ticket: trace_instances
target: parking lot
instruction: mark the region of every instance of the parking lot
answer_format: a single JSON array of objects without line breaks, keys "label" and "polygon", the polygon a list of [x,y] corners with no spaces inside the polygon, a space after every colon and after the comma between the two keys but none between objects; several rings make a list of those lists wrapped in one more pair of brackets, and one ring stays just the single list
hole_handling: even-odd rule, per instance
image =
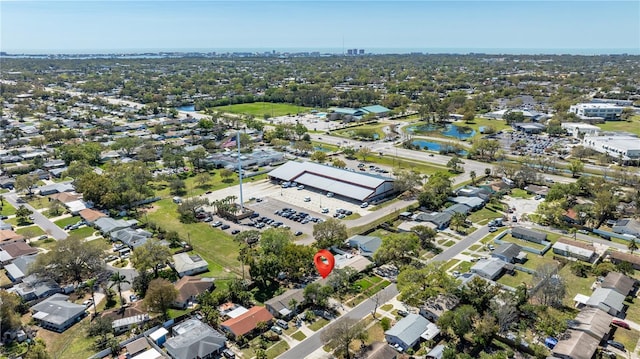
[{"label": "parking lot", "polygon": [[509,196],[505,196],[504,201],[508,204],[509,208],[515,208],[515,212],[509,215],[508,219],[511,220],[514,214],[518,220],[521,221],[521,216],[524,214],[530,214],[534,213],[537,209],[538,205],[544,200],[542,199],[537,200],[533,198],[526,199],[522,198],[513,198]]}]

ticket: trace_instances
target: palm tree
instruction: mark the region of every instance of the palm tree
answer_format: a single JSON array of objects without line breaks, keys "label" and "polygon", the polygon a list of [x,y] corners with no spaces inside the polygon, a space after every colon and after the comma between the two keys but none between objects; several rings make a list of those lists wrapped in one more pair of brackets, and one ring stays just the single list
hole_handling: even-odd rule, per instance
[{"label": "palm tree", "polygon": [[125,283],[130,284],[132,283],[127,279],[127,277],[123,275],[122,275],[118,272],[114,272],[110,278],[111,283],[109,287],[110,289],[114,286],[116,286],[117,287],[120,298],[120,303],[122,307],[124,304],[124,300],[122,296],[122,294],[121,285]]},{"label": "palm tree", "polygon": [[631,240],[628,245],[628,247],[629,251],[633,254],[634,251],[638,250],[638,245],[635,239],[631,239]]},{"label": "palm tree", "polygon": [[476,172],[472,170],[469,174],[472,181],[472,185],[475,185],[476,176]]}]

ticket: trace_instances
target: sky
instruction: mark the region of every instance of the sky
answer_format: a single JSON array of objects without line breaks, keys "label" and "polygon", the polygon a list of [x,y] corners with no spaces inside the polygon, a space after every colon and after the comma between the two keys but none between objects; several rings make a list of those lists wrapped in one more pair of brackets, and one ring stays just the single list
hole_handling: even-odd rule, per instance
[{"label": "sky", "polygon": [[482,49],[509,49],[511,53],[525,52],[532,49],[543,49],[547,52],[580,53],[593,49],[597,53],[640,53],[640,1],[534,1],[528,0],[474,1],[337,1],[333,0],[261,1],[238,0],[234,1],[154,1],[90,0],[58,1],[0,0],[0,51],[33,53],[102,52],[175,51],[237,49],[296,49],[315,50],[332,49],[339,53],[343,49],[358,48],[370,52],[395,52],[391,50],[428,52],[432,49],[454,49],[460,52]]}]

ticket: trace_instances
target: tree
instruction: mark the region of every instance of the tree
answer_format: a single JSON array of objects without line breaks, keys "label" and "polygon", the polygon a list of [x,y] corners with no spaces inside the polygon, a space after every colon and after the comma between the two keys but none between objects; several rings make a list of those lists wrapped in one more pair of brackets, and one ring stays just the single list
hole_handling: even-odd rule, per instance
[{"label": "tree", "polygon": [[32,213],[33,215],[33,211],[32,211],[24,206],[25,205],[20,205],[16,211],[15,214],[19,225],[21,225],[29,223],[28,218]]},{"label": "tree", "polygon": [[108,340],[109,335],[113,332],[112,319],[107,317],[103,317],[99,316],[92,321],[87,331],[87,335],[90,337],[98,337],[95,343],[101,343],[95,346],[100,347],[104,347]]},{"label": "tree", "polygon": [[201,147],[199,147],[187,153],[187,156],[193,167],[196,172],[200,170],[203,167],[205,158],[207,157],[207,153],[205,149]]},{"label": "tree", "polygon": [[250,246],[255,244],[259,241],[261,236],[261,232],[257,230],[246,230],[248,231],[243,231],[236,235],[235,238],[238,242],[245,243]]},{"label": "tree", "polygon": [[186,182],[183,180],[178,178],[174,178],[176,179],[171,180],[169,184],[171,194],[174,195],[182,195],[186,193]]},{"label": "tree", "polygon": [[449,296],[455,291],[459,284],[457,280],[447,273],[441,263],[428,263],[423,268],[419,268],[409,265],[403,268],[399,274],[397,280],[397,284],[400,295],[400,299],[410,305],[417,306],[424,304],[424,302],[441,294]]},{"label": "tree", "polygon": [[416,171],[406,171],[402,170],[395,174],[394,189],[399,192],[414,191],[422,182],[422,178],[420,173]]},{"label": "tree", "polygon": [[626,121],[630,120],[630,119],[635,113],[634,109],[631,107],[624,107],[622,111],[620,117],[622,120]]},{"label": "tree", "polygon": [[584,168],[584,164],[581,160],[577,159],[574,159],[570,161],[569,165],[569,169],[572,173],[572,177],[578,177],[581,172],[582,172]]},{"label": "tree", "polygon": [[364,342],[368,337],[368,333],[365,329],[363,324],[355,319],[347,318],[343,318],[343,319],[335,323],[331,326],[331,330],[327,330],[323,331],[321,338],[324,344],[335,349],[336,355],[345,357],[345,358],[350,359],[351,355],[349,347],[354,340],[359,340]]},{"label": "tree", "polygon": [[382,243],[379,249],[374,254],[374,259],[378,264],[393,263],[399,266],[403,264],[407,264],[411,261],[411,257],[418,255],[420,246],[418,238],[415,233],[398,233],[388,235],[382,239]]},{"label": "tree", "polygon": [[497,321],[498,330],[501,334],[508,330],[512,323],[516,322],[519,316],[519,313],[515,296],[510,292],[502,292],[497,296],[498,300],[493,300],[490,305],[492,311]]},{"label": "tree", "polygon": [[37,176],[33,174],[27,174],[21,175],[16,177],[15,182],[15,188],[18,192],[26,190],[30,196],[34,194],[32,191],[37,185],[38,180],[39,180]]},{"label": "tree", "polygon": [[633,238],[629,241],[628,246],[628,248],[631,253],[632,255],[634,251],[638,250],[638,245],[635,239]]},{"label": "tree", "polygon": [[314,282],[307,285],[304,289],[303,294],[305,303],[309,305],[315,306],[321,308],[326,308],[328,304],[328,299],[332,292],[332,288],[329,286],[324,286],[316,282]]},{"label": "tree", "polygon": [[128,158],[130,157],[135,149],[141,145],[142,145],[143,141],[140,137],[121,137],[116,139],[112,145],[111,148],[115,150],[122,150]]},{"label": "tree", "polygon": [[372,152],[370,148],[368,147],[361,147],[357,152],[358,156],[360,156],[361,157],[363,162],[365,162],[367,161],[367,157],[371,155]]},{"label": "tree", "polygon": [[22,303],[21,298],[17,294],[8,292],[3,289],[0,293],[0,322],[2,331],[0,334],[4,334],[4,332],[20,328],[21,324],[21,318],[20,307]]},{"label": "tree", "polygon": [[588,275],[590,270],[590,266],[580,261],[575,261],[570,264],[570,268],[572,273],[578,277],[586,278]]},{"label": "tree", "polygon": [[472,185],[476,186],[475,185],[476,177],[477,177],[476,172],[472,170],[472,171],[469,172],[470,177],[472,181]]},{"label": "tree", "polygon": [[444,331],[448,331],[454,335],[460,340],[464,340],[464,336],[472,330],[474,321],[478,313],[471,305],[462,305],[455,309],[445,312],[437,321],[438,326]]},{"label": "tree", "polygon": [[156,240],[150,239],[140,246],[134,249],[131,259],[132,264],[138,272],[145,272],[150,269],[153,270],[154,278],[158,278],[159,270],[164,267],[171,257],[172,253],[168,247],[161,244]]},{"label": "tree", "polygon": [[126,276],[120,274],[120,272],[114,272],[110,278],[111,283],[108,288],[116,287],[118,291],[120,299],[120,302],[121,306],[124,306],[125,302],[124,298],[122,296],[122,284],[131,284],[129,280],[128,280]]},{"label": "tree", "polygon": [[448,162],[446,166],[451,169],[449,170],[454,173],[459,173],[463,171],[463,170],[459,165],[462,161],[457,156],[453,156]]},{"label": "tree", "polygon": [[473,322],[473,340],[475,344],[484,347],[488,346],[493,338],[494,335],[498,332],[499,328],[495,317],[489,313],[485,313],[482,317],[476,318]]},{"label": "tree", "polygon": [[335,167],[341,168],[345,168],[347,166],[345,162],[342,160],[338,158],[334,158],[332,161],[332,165]]},{"label": "tree", "polygon": [[220,175],[223,180],[223,182],[228,183],[233,182],[229,179],[234,175],[234,171],[233,171],[229,169],[225,168],[220,171]]},{"label": "tree", "polygon": [[199,187],[203,187],[203,188],[208,186],[212,179],[211,175],[210,174],[206,172],[202,172],[196,176],[195,181],[198,185]]},{"label": "tree", "polygon": [[330,218],[323,222],[315,224],[313,227],[313,236],[316,240],[315,246],[320,249],[324,248],[328,248],[335,245],[341,245],[348,237],[346,225],[340,221],[334,218]]},{"label": "tree", "polygon": [[[191,198],[184,199],[180,205],[178,205],[177,210],[180,216],[180,221],[184,223],[195,223],[198,209],[205,205],[209,205],[209,201],[205,198],[199,197],[193,197]],[[219,213],[220,214],[224,213],[221,210]]]},{"label": "tree", "polygon": [[437,172],[430,176],[427,182],[423,187],[423,192],[418,197],[419,204],[429,210],[439,210],[446,202],[451,193],[451,181],[445,172]]},{"label": "tree", "polygon": [[419,225],[420,226],[413,227],[412,230],[417,235],[420,242],[420,246],[424,249],[432,247],[433,243],[432,242],[435,238],[437,234],[435,230],[427,226]]},{"label": "tree", "polygon": [[540,283],[538,291],[535,294],[541,304],[549,306],[560,306],[566,292],[566,282],[557,272],[556,266],[552,264],[544,264],[537,267],[533,276],[535,283]]},{"label": "tree", "polygon": [[321,163],[323,163],[327,160],[327,156],[325,152],[321,151],[315,151],[311,156],[311,160]]},{"label": "tree", "polygon": [[461,212],[457,212],[453,214],[453,215],[450,222],[450,226],[456,231],[459,231],[461,227],[465,226],[466,219],[466,215]]},{"label": "tree", "polygon": [[157,278],[150,282],[144,301],[145,305],[151,310],[162,314],[166,319],[167,311],[171,305],[176,300],[178,293],[173,284],[165,279],[161,278]]},{"label": "tree", "polygon": [[30,272],[35,274],[42,278],[49,278],[55,280],[61,284],[80,283],[85,279],[93,277],[97,273],[101,273],[104,267],[103,257],[105,253],[91,242],[86,242],[82,239],[75,237],[71,237],[61,241],[56,241],[48,253],[40,253],[33,264]]},{"label": "tree", "polygon": [[53,216],[57,216],[61,214],[63,210],[63,208],[62,204],[59,200],[55,199],[51,201],[50,200],[49,209],[49,214]]},{"label": "tree", "polygon": [[346,294],[351,288],[354,277],[359,273],[351,267],[346,267],[344,268],[335,268],[328,277],[327,284],[332,287],[334,292],[340,295]]}]

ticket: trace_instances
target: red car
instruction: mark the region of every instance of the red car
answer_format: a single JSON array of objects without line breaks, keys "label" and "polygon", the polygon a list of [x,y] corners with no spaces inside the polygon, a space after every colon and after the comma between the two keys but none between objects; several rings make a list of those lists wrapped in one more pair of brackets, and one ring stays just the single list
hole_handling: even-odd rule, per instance
[{"label": "red car", "polygon": [[613,319],[612,322],[612,324],[629,330],[630,328],[629,324],[623,321],[617,319]]}]

